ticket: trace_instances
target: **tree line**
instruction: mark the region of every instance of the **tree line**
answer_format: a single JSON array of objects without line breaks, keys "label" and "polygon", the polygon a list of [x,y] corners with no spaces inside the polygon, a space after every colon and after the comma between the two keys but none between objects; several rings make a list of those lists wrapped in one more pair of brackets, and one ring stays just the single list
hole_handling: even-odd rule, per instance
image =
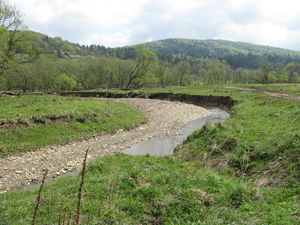
[{"label": "tree line", "polygon": [[[28,31],[23,24],[19,12],[4,1],[0,0],[0,90],[15,90],[32,91],[75,90],[105,88],[112,88],[129,89],[145,87],[164,87],[174,85],[196,85],[236,83],[291,83],[300,82],[300,64],[296,62],[267,62],[261,63],[259,69],[249,69],[233,66],[224,59],[202,58],[194,57],[182,54],[173,55],[155,52],[148,49],[146,45],[140,45],[133,47],[112,49],[97,45],[83,46],[65,41],[58,37],[52,38],[36,32]],[[251,55],[246,58],[239,57],[235,60],[249,61],[249,65],[255,59]]]}]

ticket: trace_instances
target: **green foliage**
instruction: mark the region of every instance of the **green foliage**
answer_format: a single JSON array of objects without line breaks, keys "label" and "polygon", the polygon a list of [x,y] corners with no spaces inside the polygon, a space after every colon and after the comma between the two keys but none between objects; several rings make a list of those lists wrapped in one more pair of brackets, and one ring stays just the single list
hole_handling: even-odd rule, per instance
[{"label": "green foliage", "polygon": [[[155,52],[164,60],[173,61],[177,59],[189,57],[200,58],[208,58],[226,60],[228,64],[235,68],[241,67],[251,69],[256,69],[264,62],[271,62],[273,63],[282,62],[286,64],[290,62],[300,62],[300,52],[267,46],[256,45],[248,43],[222,40],[203,40],[181,39],[167,39],[164,40],[145,43],[147,47]],[[175,58],[171,57],[175,55]]]},{"label": "green foliage", "polygon": [[61,74],[56,77],[54,83],[55,81],[55,85],[57,89],[58,90],[62,91],[67,90],[74,90],[76,88],[77,84],[77,82],[71,77],[65,74]]},{"label": "green foliage", "polygon": [[[169,57],[164,57],[158,52],[160,61],[153,51],[149,50],[146,46],[151,48],[151,44],[142,45],[134,47],[112,49],[94,45],[88,46],[82,46],[65,41],[58,37],[52,38],[36,32],[30,31],[17,32],[22,38],[22,42],[16,43],[16,54],[13,60],[7,61],[15,70],[6,70],[0,78],[0,90],[11,90],[20,89],[26,91],[45,90],[70,89],[125,88],[156,87],[160,86],[181,85],[179,86],[189,85],[231,83],[265,83],[300,82],[300,77],[297,63],[291,63],[285,67],[285,60],[280,63],[263,63],[261,69],[255,70],[248,70],[241,68],[234,69],[224,60],[209,58],[200,58],[182,55],[173,55]],[[72,78],[76,83],[75,87],[70,82],[64,87],[57,87],[57,79],[61,74],[65,74]],[[27,57],[26,62],[30,62],[25,65],[17,65],[17,59],[21,59],[21,55],[23,60]],[[172,44],[178,44],[177,48],[182,48],[181,41],[177,41]],[[263,65],[269,65],[269,69],[265,70]],[[211,45],[205,45],[208,50]],[[35,63],[30,61],[36,59]],[[4,34],[0,37],[5,38]],[[40,58],[36,60],[39,55]]]},{"label": "green foliage", "polygon": [[225,83],[225,76],[226,72],[223,68],[215,66],[213,67],[208,69],[206,76],[206,81],[205,79],[206,84],[214,84]]},{"label": "green foliage", "polygon": [[135,66],[129,74],[128,73],[127,83],[125,87],[126,89],[133,88],[138,88],[144,85],[144,78],[147,74],[151,68],[152,65],[157,63],[157,57],[155,53],[149,50],[143,45],[139,45],[137,48],[137,61]]},{"label": "green foliage", "polygon": [[25,39],[22,31],[26,29],[23,26],[20,14],[16,9],[4,1],[0,0],[0,78],[8,70],[15,69],[18,64],[22,64],[30,62],[36,60],[39,54],[39,48],[36,47],[33,42]]}]

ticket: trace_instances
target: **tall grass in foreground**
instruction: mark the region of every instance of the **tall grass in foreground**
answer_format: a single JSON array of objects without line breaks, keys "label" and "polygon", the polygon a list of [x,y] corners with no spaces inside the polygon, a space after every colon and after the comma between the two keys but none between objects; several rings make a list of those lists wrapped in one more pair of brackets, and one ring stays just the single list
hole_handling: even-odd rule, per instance
[{"label": "tall grass in foreground", "polygon": [[[80,201],[80,224],[187,224],[283,224],[290,225],[299,223],[299,189],[272,189],[257,187],[248,183],[222,175],[211,170],[201,168],[197,165],[185,162],[175,157],[129,156],[122,153],[95,159],[88,163],[82,188],[83,196]],[[41,196],[39,211],[36,218],[36,225],[45,224],[75,224],[76,212],[78,205],[78,192],[82,177],[82,173],[80,177],[64,177],[55,179],[44,186]],[[11,192],[0,195],[0,225],[13,224],[31,224],[32,216],[35,207],[38,190],[26,190],[18,192]]]},{"label": "tall grass in foreground", "polygon": [[[66,220],[64,213],[63,215],[64,202],[62,199],[61,206],[59,212],[58,219],[57,219],[59,225],[71,224],[78,225],[80,224],[81,214],[81,206],[83,198],[84,179],[85,177],[86,168],[88,153],[89,149],[87,149],[84,156],[81,175],[81,180],[79,185],[78,194],[78,198],[75,216],[73,217],[72,218],[72,213],[70,213],[71,216],[68,216]],[[40,187],[37,196],[36,203],[32,219],[32,225],[36,225],[36,221],[39,210],[42,192],[48,172],[47,168],[44,173]],[[84,224],[88,225],[90,220],[90,215],[88,215],[88,219],[86,223]],[[50,216],[56,217],[55,213]],[[39,223],[42,224],[45,222],[41,223],[43,222]]]}]

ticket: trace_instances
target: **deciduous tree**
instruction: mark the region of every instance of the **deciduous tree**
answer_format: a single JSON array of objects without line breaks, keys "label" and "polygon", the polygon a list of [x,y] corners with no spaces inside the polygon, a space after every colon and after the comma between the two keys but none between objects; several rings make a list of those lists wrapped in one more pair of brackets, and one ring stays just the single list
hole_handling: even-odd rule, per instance
[{"label": "deciduous tree", "polygon": [[152,64],[157,62],[158,58],[154,52],[146,48],[145,45],[139,45],[137,48],[137,57],[138,55],[137,61],[133,70],[129,73],[127,83],[125,87],[126,89],[133,88],[137,88],[141,86],[143,76],[147,73],[151,65]]},{"label": "deciduous tree", "polygon": [[3,0],[0,0],[0,76],[6,71],[10,69],[15,67],[17,64],[31,62],[37,58],[39,53],[39,49],[34,46],[32,42],[24,39],[24,33],[25,27],[22,22],[21,16],[18,10],[17,10],[12,6],[8,4]]}]

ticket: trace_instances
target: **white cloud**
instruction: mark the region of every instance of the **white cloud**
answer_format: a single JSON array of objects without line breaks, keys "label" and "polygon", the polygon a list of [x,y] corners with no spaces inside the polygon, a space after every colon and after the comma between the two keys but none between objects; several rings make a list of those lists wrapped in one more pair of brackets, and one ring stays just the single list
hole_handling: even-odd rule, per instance
[{"label": "white cloud", "polygon": [[128,35],[121,33],[115,33],[113,34],[105,34],[101,35],[96,34],[85,40],[84,39],[84,44],[87,44],[100,43],[105,46],[123,46],[130,42],[130,38]]},{"label": "white cloud", "polygon": [[100,27],[104,28],[116,25],[122,25],[130,22],[134,18],[140,14],[141,8],[147,0],[112,0],[108,1],[104,0],[25,0],[10,0],[20,9],[25,12],[25,18],[30,18],[31,21],[34,17],[36,23],[41,23],[45,24],[49,23],[57,16],[71,14],[75,14],[79,17],[89,21],[91,23],[96,24]]},{"label": "white cloud", "polygon": [[208,0],[94,0],[10,0],[25,16],[25,23],[32,29],[51,35],[60,36],[73,42],[103,44],[109,46],[122,46],[152,40],[174,37],[196,38],[200,39],[209,38],[218,38],[252,42],[260,44],[265,44],[300,49],[300,1],[294,0]]}]

